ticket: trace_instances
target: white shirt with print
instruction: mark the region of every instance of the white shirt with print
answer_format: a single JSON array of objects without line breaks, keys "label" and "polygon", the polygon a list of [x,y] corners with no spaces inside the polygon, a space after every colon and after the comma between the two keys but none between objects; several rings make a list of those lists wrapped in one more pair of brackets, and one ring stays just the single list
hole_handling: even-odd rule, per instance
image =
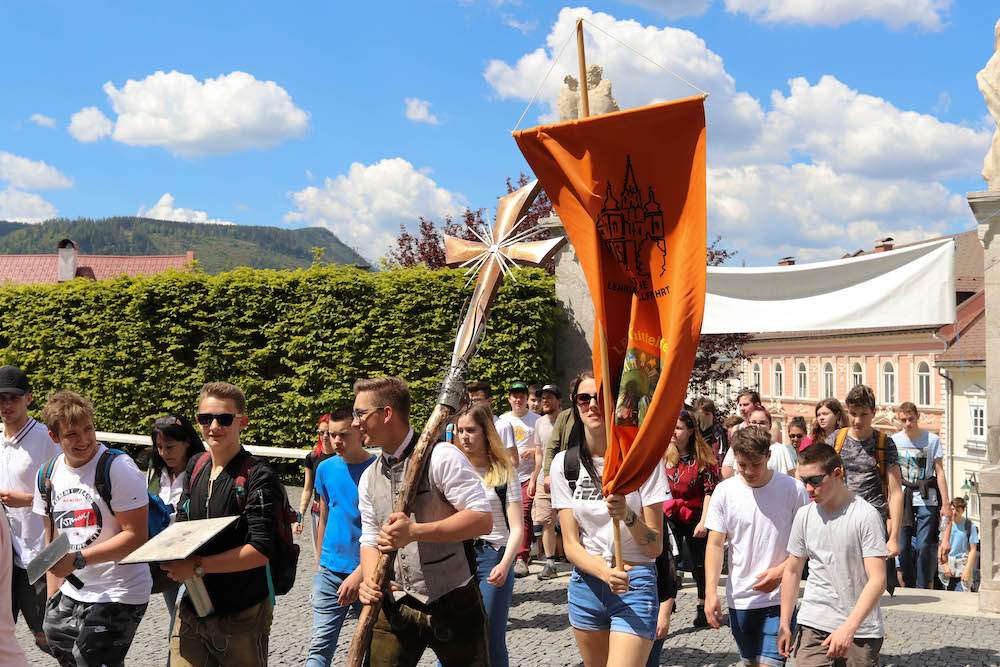
[{"label": "white shirt with print", "polygon": [[536,423],[541,416],[529,411],[522,417],[518,417],[511,411],[501,416],[500,420],[509,424],[512,428],[514,441],[518,451],[519,459],[517,469],[517,475],[521,484],[529,480],[534,468],[534,456],[526,460],[521,456],[527,451],[534,452],[535,448],[534,435]]},{"label": "white shirt with print", "polygon": [[[61,453],[59,446],[53,442],[45,425],[29,417],[25,425],[10,438],[0,434],[0,489],[13,490],[34,494],[37,487],[37,474],[42,465]],[[33,513],[31,506],[16,508],[6,508],[11,528],[11,536],[14,548],[14,565],[23,568],[45,547],[45,530],[42,518]]]},{"label": "white shirt with print", "polygon": [[[96,467],[102,453],[108,448],[99,443],[98,451],[89,462],[78,468],[68,466],[63,455],[59,456],[52,472],[52,517],[57,533],[67,533],[72,553],[94,545],[104,543],[122,531],[119,521],[96,491],[95,484]],[[85,586],[79,590],[65,581],[59,590],[67,597],[84,603],[113,602],[138,605],[148,603],[152,583],[149,568],[147,564],[117,565],[113,561],[88,565],[75,573]],[[145,476],[128,455],[118,455],[110,467],[111,503],[115,512],[129,511],[149,504]],[[36,486],[33,511],[45,517],[45,501]]]}]

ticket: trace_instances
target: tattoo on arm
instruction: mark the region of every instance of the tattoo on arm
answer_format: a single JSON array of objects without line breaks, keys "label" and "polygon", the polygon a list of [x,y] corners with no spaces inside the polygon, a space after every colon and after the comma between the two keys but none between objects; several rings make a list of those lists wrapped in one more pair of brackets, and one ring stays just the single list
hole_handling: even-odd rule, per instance
[{"label": "tattoo on arm", "polygon": [[636,542],[641,546],[645,546],[652,543],[658,536],[657,532],[647,527],[644,533],[640,536],[636,538]]}]

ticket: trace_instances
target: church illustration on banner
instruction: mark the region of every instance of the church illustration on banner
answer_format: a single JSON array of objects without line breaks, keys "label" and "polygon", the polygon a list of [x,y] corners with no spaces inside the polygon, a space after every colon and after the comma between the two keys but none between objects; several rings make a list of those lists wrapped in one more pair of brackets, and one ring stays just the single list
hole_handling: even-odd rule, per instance
[{"label": "church illustration on banner", "polygon": [[650,277],[649,262],[655,251],[644,252],[647,243],[654,244],[657,255],[662,258],[658,269],[661,276],[665,270],[666,251],[663,216],[660,204],[656,201],[652,187],[648,188],[649,199],[644,205],[641,191],[637,185],[630,157],[626,156],[624,181],[620,200],[615,197],[610,180],[607,185],[606,199],[597,221],[597,228],[606,247],[622,266],[634,285],[638,285],[638,279]]}]

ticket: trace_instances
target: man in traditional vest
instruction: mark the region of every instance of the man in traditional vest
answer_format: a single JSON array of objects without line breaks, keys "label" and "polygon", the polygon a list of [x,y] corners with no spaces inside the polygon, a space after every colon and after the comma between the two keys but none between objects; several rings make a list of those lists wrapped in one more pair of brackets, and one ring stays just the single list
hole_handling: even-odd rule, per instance
[{"label": "man in traditional vest", "polygon": [[426,474],[415,482],[419,486],[411,516],[393,511],[419,436],[409,425],[411,397],[406,382],[398,377],[379,377],[355,382],[354,427],[358,427],[368,446],[381,448],[381,455],[362,475],[359,485],[359,508],[362,524],[360,564],[364,578],[358,596],[364,604],[371,604],[383,596],[372,580],[379,553],[396,552],[389,593],[383,603],[374,629],[369,654],[371,667],[416,666],[427,646],[432,649],[444,667],[488,666],[486,615],[463,542],[491,532],[493,516],[480,480],[465,455],[452,444],[438,442],[434,447]]}]

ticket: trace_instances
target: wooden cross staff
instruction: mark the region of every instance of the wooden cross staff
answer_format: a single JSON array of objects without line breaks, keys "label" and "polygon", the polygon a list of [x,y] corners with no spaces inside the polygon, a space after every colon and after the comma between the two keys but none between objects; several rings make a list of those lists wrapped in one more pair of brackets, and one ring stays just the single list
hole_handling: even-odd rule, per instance
[{"label": "wooden cross staff", "polygon": [[[472,229],[480,241],[473,241],[445,236],[446,263],[450,266],[470,267],[467,272],[470,276],[478,273],[475,289],[456,339],[451,365],[443,383],[437,405],[429,418],[413,452],[394,511],[411,514],[419,481],[426,474],[431,451],[441,431],[458,406],[464,393],[469,364],[485,331],[492,304],[504,275],[512,276],[517,261],[539,265],[548,261],[565,241],[565,237],[534,241],[528,240],[539,232],[538,228],[519,231],[529,207],[540,191],[540,185],[535,181],[501,198],[498,203],[496,222],[492,229]],[[382,601],[363,607],[352,641],[347,661],[348,667],[360,667],[370,645],[372,632]],[[373,577],[374,582],[385,595],[389,595],[390,573],[396,553],[380,554]]]}]

